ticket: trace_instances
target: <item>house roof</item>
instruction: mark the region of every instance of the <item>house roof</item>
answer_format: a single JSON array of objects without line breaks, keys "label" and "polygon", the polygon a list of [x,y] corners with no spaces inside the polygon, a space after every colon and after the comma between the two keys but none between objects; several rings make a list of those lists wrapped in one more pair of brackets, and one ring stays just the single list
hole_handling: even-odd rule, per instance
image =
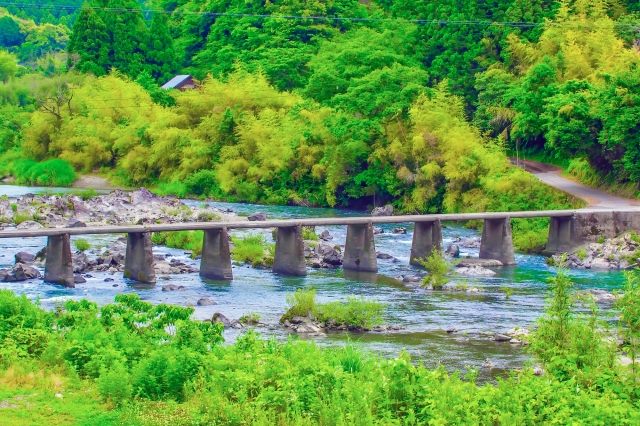
[{"label": "house roof", "polygon": [[177,75],[169,81],[162,86],[163,89],[172,89],[180,87],[183,84],[188,81],[192,77],[189,75]]}]

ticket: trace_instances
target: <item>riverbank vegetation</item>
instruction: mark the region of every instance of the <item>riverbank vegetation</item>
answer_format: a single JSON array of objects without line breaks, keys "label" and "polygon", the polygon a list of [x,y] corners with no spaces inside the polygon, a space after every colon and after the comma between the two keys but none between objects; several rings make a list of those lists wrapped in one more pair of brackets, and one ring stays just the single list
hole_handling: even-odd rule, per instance
[{"label": "riverbank vegetation", "polygon": [[[537,377],[529,367],[491,383],[477,384],[473,374],[451,374],[442,369],[429,370],[402,353],[397,359],[382,359],[350,345],[339,348],[320,348],[312,342],[264,340],[250,330],[231,345],[223,345],[220,324],[190,320],[193,309],[145,303],[135,295],[118,295],[114,303],[100,308],[88,301],[68,301],[52,312],[45,311],[25,298],[0,290],[0,398],[3,404],[3,421],[19,425],[28,411],[30,421],[41,424],[64,419],[75,424],[334,424],[346,423],[383,424],[410,419],[411,424],[428,423],[501,424],[579,423],[634,424],[640,421],[640,399],[637,368],[616,362],[616,350],[595,313],[576,314],[570,282],[561,272],[551,283],[552,294],[546,311],[532,335],[530,348],[541,366]],[[619,300],[624,351],[637,353],[637,298]],[[315,304],[310,292],[300,292],[291,305],[307,308]],[[637,297],[637,277],[629,275],[625,291]]]}]

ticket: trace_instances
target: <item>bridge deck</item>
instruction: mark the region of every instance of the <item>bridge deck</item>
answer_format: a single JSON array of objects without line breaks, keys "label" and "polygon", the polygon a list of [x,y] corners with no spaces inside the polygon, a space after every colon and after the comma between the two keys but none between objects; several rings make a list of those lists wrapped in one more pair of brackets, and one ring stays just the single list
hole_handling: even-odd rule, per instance
[{"label": "bridge deck", "polygon": [[[421,215],[378,216],[293,219],[258,221],[202,222],[191,222],[167,224],[121,225],[94,226],[74,228],[46,228],[34,230],[10,230],[0,231],[0,238],[35,237],[52,236],[68,234],[73,235],[130,233],[217,229],[223,228],[232,229],[248,229],[273,228],[299,226],[319,226],[342,225],[408,223],[442,221],[461,221],[506,218],[570,217],[577,213],[590,213],[612,211],[600,209],[576,209],[572,210],[559,210],[537,211],[466,213]],[[639,212],[639,209],[616,209],[615,212]]]}]

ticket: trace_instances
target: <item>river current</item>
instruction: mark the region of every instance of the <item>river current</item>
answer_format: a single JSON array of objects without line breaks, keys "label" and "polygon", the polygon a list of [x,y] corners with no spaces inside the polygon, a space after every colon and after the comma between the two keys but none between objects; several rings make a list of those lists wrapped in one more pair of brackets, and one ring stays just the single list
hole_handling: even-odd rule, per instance
[{"label": "river current", "polygon": [[[119,274],[92,272],[86,283],[71,289],[44,283],[40,280],[16,283],[0,283],[0,288],[6,288],[40,301],[43,307],[52,308],[66,300],[85,298],[103,304],[111,302],[117,294],[135,292],[148,302],[193,306],[201,297],[212,297],[218,304],[210,306],[195,306],[195,319],[207,319],[217,311],[234,320],[249,312],[258,313],[266,325],[255,329],[262,335],[285,339],[288,334],[278,326],[278,320],[286,309],[286,295],[300,288],[316,288],[318,301],[343,300],[352,295],[370,298],[385,303],[385,322],[400,326],[402,330],[384,333],[331,333],[324,337],[313,337],[320,345],[342,345],[350,343],[382,356],[397,356],[402,350],[410,353],[414,359],[431,367],[442,365],[452,370],[478,369],[485,375],[491,376],[523,365],[530,358],[520,345],[493,342],[492,335],[517,327],[530,327],[542,313],[548,288],[547,280],[554,273],[542,256],[516,254],[517,266],[500,268],[497,275],[490,277],[462,277],[452,275],[451,280],[481,290],[477,293],[426,290],[402,282],[397,278],[402,275],[414,275],[420,271],[409,265],[412,231],[412,224],[401,224],[408,229],[406,234],[393,234],[392,229],[401,225],[382,225],[384,233],[376,236],[376,250],[393,256],[396,260],[378,260],[379,271],[377,275],[351,275],[341,270],[309,269],[306,278],[280,277],[267,270],[238,265],[233,266],[234,280],[229,283],[204,282],[197,274],[173,275],[159,279],[156,286],[140,285],[128,282]],[[209,202],[211,206],[232,210],[242,217],[260,211],[272,219],[363,215],[363,212],[330,209]],[[623,278],[621,272],[572,271],[571,275],[579,289],[600,289],[613,290],[621,287]],[[21,238],[17,239],[0,239],[0,268],[12,267],[15,253],[21,251],[35,253],[46,244],[46,238]],[[445,247],[457,237],[476,236],[477,232],[452,224],[445,224],[443,235]],[[52,190],[48,188],[0,186],[0,193],[12,197]],[[327,229],[333,237],[332,244],[345,244],[346,226],[316,227],[317,234]],[[198,262],[182,251],[163,247],[154,247],[154,254],[169,254],[197,266]],[[81,236],[94,246],[107,245],[119,236]],[[163,292],[160,287],[166,284],[175,284],[186,287],[181,291]],[[243,331],[227,330],[225,334],[226,341],[232,341]],[[478,250],[461,248],[461,256],[477,257]],[[244,230],[230,232],[237,234],[263,232],[271,242],[271,233],[267,231]],[[201,201],[184,200],[186,204],[201,205]]]}]

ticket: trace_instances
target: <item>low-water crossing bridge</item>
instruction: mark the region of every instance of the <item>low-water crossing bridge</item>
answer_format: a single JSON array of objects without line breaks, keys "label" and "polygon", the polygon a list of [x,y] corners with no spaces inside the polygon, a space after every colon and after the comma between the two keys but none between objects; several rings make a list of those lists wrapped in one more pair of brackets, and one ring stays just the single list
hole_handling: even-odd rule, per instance
[{"label": "low-water crossing bridge", "polygon": [[74,283],[70,235],[127,234],[127,244],[124,277],[144,283],[156,282],[152,250],[151,233],[158,232],[204,230],[204,237],[200,273],[203,278],[214,280],[233,280],[228,232],[232,229],[256,229],[273,228],[277,229],[273,272],[285,275],[302,276],[306,274],[302,228],[306,226],[348,226],[344,253],[343,268],[350,271],[377,272],[377,263],[373,225],[386,224],[414,223],[410,263],[416,265],[433,250],[442,248],[442,222],[484,221],[479,257],[483,259],[495,259],[506,265],[516,264],[512,240],[511,219],[528,218],[551,218],[546,252],[551,254],[568,251],[582,244],[595,240],[600,236],[613,237],[627,230],[640,230],[640,208],[614,210],[592,209],[444,214],[366,217],[313,218],[259,221],[207,222],[110,226],[96,226],[73,228],[46,228],[35,230],[0,230],[0,238],[48,237],[45,265],[45,281],[73,287]]}]

